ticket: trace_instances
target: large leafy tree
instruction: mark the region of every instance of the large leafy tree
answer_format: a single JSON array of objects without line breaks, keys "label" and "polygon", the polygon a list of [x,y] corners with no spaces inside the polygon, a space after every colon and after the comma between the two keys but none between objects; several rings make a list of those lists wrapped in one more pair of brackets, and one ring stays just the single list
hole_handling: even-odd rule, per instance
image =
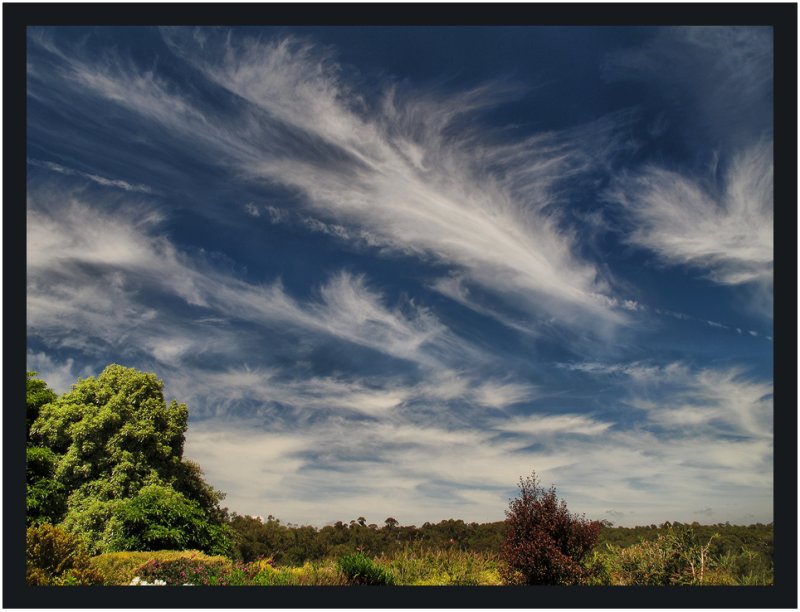
[{"label": "large leafy tree", "polygon": [[42,406],[50,402],[54,401],[57,397],[56,393],[49,388],[45,381],[37,378],[37,372],[28,370],[26,382],[26,419],[27,435],[29,439],[31,425],[36,419]]},{"label": "large leafy tree", "polygon": [[61,520],[66,510],[66,488],[54,478],[58,456],[51,449],[44,446],[38,446],[31,441],[30,434],[31,425],[37,418],[42,407],[57,398],[56,393],[51,390],[44,381],[36,378],[37,373],[29,370],[26,381],[26,516],[28,526],[38,523],[55,523]]},{"label": "large leafy tree", "polygon": [[[185,404],[174,401],[166,403],[163,394],[163,383],[154,375],[112,363],[99,376],[79,380],[70,391],[40,406],[37,417],[30,427],[30,439],[36,445],[49,449],[54,455],[52,478],[69,493],[63,525],[82,535],[94,551],[147,549],[164,544],[167,540],[137,534],[134,517],[141,516],[155,522],[151,534],[159,531],[159,517],[163,517],[163,533],[202,532],[197,525],[205,521],[211,534],[188,540],[206,551],[221,552],[225,545],[225,529],[210,529],[212,525],[220,526],[225,515],[218,507],[223,495],[203,481],[199,466],[183,459],[184,437],[188,420],[188,410]],[[182,534],[172,540],[177,546],[185,539]],[[132,531],[121,534],[120,528],[127,525]]]}]

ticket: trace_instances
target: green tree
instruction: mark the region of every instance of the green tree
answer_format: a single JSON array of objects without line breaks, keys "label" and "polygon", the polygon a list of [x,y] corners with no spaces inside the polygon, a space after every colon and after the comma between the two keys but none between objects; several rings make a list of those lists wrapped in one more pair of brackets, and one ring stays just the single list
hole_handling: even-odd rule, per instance
[{"label": "green tree", "polygon": [[26,522],[28,526],[38,523],[46,523],[55,524],[62,519],[66,511],[66,491],[64,486],[54,478],[55,468],[58,457],[51,449],[43,447],[29,446],[26,449]]},{"label": "green tree", "polygon": [[[93,552],[102,552],[120,546],[119,533],[113,533],[112,523],[130,517],[135,509],[144,513],[148,503],[154,510],[148,516],[158,522],[160,510],[164,511],[164,530],[174,529],[190,531],[190,523],[171,522],[174,517],[165,509],[172,508],[196,519],[196,508],[210,527],[222,528],[224,513],[218,506],[223,495],[204,482],[199,466],[183,459],[184,437],[188,419],[188,410],[185,404],[174,401],[165,403],[162,382],[154,375],[112,363],[99,376],[79,380],[70,391],[40,406],[37,418],[30,427],[31,442],[51,450],[54,456],[52,479],[61,485],[68,495],[64,526],[82,536]],[[207,552],[219,549],[215,538],[205,538],[208,548],[198,547]],[[141,499],[141,494],[147,487],[154,494]],[[162,502],[155,502],[153,495],[166,495]],[[123,541],[142,543],[132,536]]]},{"label": "green tree", "polygon": [[36,378],[37,372],[28,370],[26,384],[26,414],[27,438],[29,438],[31,425],[35,421],[39,414],[41,407],[55,400],[57,397],[56,393],[51,390],[43,380]]},{"label": "green tree", "polygon": [[37,373],[29,370],[26,381],[26,522],[29,526],[38,523],[55,523],[61,520],[66,510],[66,495],[64,486],[54,478],[56,465],[59,457],[50,448],[34,445],[30,438],[31,425],[37,418],[42,407],[55,400],[57,396],[44,381],[36,378]]},{"label": "green tree", "polygon": [[149,485],[140,489],[135,496],[125,500],[114,507],[108,526],[108,547],[110,551],[199,549],[214,555],[230,555],[232,551],[230,541],[223,526],[211,523],[198,503],[189,499],[174,489],[160,485]]}]

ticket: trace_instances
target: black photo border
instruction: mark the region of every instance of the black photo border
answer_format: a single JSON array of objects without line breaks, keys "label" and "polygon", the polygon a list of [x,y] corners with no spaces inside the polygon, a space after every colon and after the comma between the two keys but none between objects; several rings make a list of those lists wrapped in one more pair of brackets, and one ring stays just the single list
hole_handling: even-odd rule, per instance
[{"label": "black photo border", "polygon": [[[6,383],[3,387],[3,608],[448,608],[797,608],[797,25],[797,3],[382,3],[3,3],[3,239],[3,374]],[[550,25],[771,25],[774,33],[774,182],[775,187],[774,236],[774,517],[775,585],[767,587],[328,587],[164,587],[157,589],[134,589],[126,587],[32,587],[25,584],[24,455],[24,373],[26,341],[25,193],[26,189],[26,27],[49,25]]]}]

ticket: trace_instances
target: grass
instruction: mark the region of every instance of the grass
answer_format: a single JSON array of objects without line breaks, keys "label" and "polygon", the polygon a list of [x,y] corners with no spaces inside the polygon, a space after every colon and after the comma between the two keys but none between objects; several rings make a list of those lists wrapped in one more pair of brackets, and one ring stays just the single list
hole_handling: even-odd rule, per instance
[{"label": "grass", "polygon": [[[372,584],[393,584],[401,586],[498,586],[503,584],[500,573],[501,562],[495,554],[463,551],[453,548],[430,548],[418,543],[407,545],[398,551],[373,558],[360,554],[307,562],[300,566],[282,566],[265,559],[249,563],[235,562],[224,557],[213,557],[197,551],[173,551],[108,553],[90,558],[90,567],[103,575],[105,585],[128,585],[138,572],[150,582],[156,579],[166,579],[169,584],[177,583],[175,569],[187,569],[187,581],[194,584],[213,584],[235,586],[338,586]],[[701,580],[691,582],[681,568],[666,563],[658,542],[643,542],[625,549],[607,545],[594,552],[586,562],[590,570],[588,584],[606,585],[662,584],[751,585],[767,585],[773,582],[772,567],[756,554],[745,550],[708,560]],[[196,565],[201,572],[189,579],[188,570]],[[155,570],[149,573],[144,566],[148,563]]]},{"label": "grass", "polygon": [[376,559],[376,564],[386,568],[393,573],[398,585],[417,586],[472,586],[476,585],[495,586],[503,584],[498,569],[499,562],[494,555],[450,549],[434,549],[416,545],[408,545],[402,550],[389,556],[382,556]]}]

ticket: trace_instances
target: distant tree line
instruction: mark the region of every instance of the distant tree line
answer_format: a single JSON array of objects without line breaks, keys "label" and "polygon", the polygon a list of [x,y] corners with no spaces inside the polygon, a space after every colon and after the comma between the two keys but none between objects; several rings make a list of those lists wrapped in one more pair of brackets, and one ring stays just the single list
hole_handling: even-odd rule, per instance
[{"label": "distant tree line", "polygon": [[[390,555],[410,544],[433,549],[452,549],[499,555],[507,534],[508,523],[504,521],[481,523],[452,519],[443,520],[437,523],[426,522],[422,526],[402,525],[391,516],[380,525],[369,523],[362,517],[345,522],[341,521],[320,528],[287,524],[270,515],[265,519],[233,513],[227,518],[234,534],[234,547],[239,558],[249,562],[265,556],[280,563],[298,565],[302,563],[361,551],[371,556]],[[692,527],[698,538],[705,541],[718,534],[712,541],[711,551],[714,555],[737,554],[744,550],[756,553],[771,567],[773,555],[773,525],[760,523],[747,526],[725,524],[703,525],[692,523],[669,522],[658,525],[627,527],[615,527],[605,523],[594,546],[594,550],[602,550],[609,544],[623,548],[638,544],[641,540],[652,541],[672,527]]]},{"label": "distant tree line", "polygon": [[419,527],[412,525],[400,525],[396,519],[389,517],[379,526],[373,523],[368,524],[364,517],[359,517],[346,523],[341,521],[320,528],[285,524],[271,515],[265,519],[233,513],[229,518],[229,524],[234,534],[234,545],[243,561],[252,561],[262,557],[268,557],[285,564],[301,564],[307,561],[339,556],[359,552],[372,556],[393,553],[409,545],[441,549],[450,548],[465,551],[498,553],[506,531],[505,521],[486,523],[468,523],[459,519],[449,519],[434,523],[427,522]]}]

